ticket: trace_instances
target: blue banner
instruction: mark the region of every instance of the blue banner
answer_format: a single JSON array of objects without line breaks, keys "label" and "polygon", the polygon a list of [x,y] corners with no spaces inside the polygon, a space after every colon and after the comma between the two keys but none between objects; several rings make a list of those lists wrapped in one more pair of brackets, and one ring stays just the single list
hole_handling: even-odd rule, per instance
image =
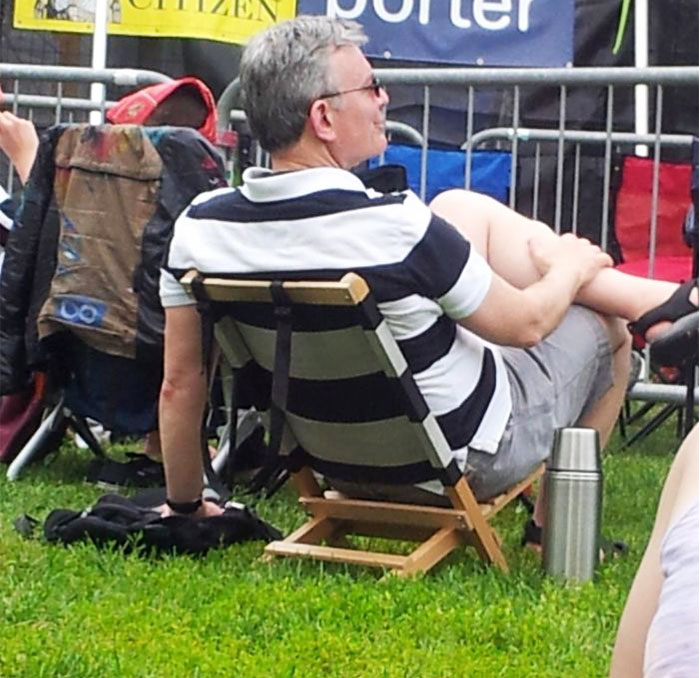
[{"label": "blue banner", "polygon": [[369,56],[391,59],[445,63],[457,65],[562,67],[573,61],[574,0],[298,0],[298,14],[321,14],[360,21],[370,39],[364,51]]}]

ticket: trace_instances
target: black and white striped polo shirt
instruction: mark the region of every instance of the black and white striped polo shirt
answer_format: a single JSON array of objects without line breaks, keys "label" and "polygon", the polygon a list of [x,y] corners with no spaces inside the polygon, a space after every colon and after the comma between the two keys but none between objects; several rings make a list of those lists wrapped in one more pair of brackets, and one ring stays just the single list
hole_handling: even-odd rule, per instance
[{"label": "black and white striped polo shirt", "polygon": [[489,289],[492,273],[486,262],[452,226],[436,216],[411,192],[382,195],[366,188],[354,174],[337,168],[319,168],[276,174],[255,167],[245,171],[240,189],[221,189],[198,196],[176,222],[161,285],[161,298],[165,307],[192,303],[175,279],[191,268],[215,276],[302,279],[337,279],[350,270],[365,278],[413,373],[416,382],[443,431],[459,463],[466,459],[467,447],[495,453],[511,409],[509,385],[499,350],[454,322],[476,311]]},{"label": "black and white striped polo shirt", "polygon": [[12,227],[15,209],[14,208],[14,204],[12,200],[5,190],[0,185],[0,226],[9,231]]}]

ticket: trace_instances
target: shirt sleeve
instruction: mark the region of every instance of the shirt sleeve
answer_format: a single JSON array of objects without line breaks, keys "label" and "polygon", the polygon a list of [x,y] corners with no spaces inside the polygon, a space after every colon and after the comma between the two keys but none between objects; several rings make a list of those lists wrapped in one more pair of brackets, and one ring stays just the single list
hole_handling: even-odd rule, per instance
[{"label": "shirt sleeve", "polygon": [[467,317],[479,308],[487,294],[491,284],[493,273],[485,259],[475,249],[471,248],[469,257],[456,282],[444,295],[438,298],[438,302],[448,316],[456,320]]},{"label": "shirt sleeve", "polygon": [[161,303],[164,308],[181,306],[196,305],[196,300],[188,294],[182,284],[167,270],[161,268],[160,283],[160,295]]},{"label": "shirt sleeve", "polygon": [[483,301],[489,289],[493,274],[487,262],[456,227],[434,214],[431,214],[426,230],[406,260],[407,266],[412,273],[418,293],[436,300],[446,314],[456,320],[467,316],[475,311]]},{"label": "shirt sleeve", "polygon": [[4,187],[0,186],[0,226],[8,231],[11,230],[13,223],[15,211],[15,207],[13,201],[3,188]]}]

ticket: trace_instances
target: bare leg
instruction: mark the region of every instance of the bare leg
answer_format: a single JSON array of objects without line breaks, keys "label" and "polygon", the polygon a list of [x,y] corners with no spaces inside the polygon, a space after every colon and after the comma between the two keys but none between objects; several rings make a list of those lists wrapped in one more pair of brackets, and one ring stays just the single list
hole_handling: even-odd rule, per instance
[{"label": "bare leg", "polygon": [[[524,288],[541,277],[530,259],[528,241],[533,238],[557,237],[547,225],[525,217],[487,196],[458,189],[439,194],[431,203],[431,209],[459,229],[498,274],[516,287]],[[616,316],[629,320],[636,320],[645,312],[664,302],[678,288],[675,283],[647,279],[629,275],[610,268],[603,270],[587,285],[581,289],[576,302],[606,315]]]},{"label": "bare leg", "polygon": [[[529,241],[534,238],[557,238],[556,234],[545,224],[527,218],[486,196],[462,190],[452,190],[441,194],[434,199],[430,206],[433,212],[458,228],[499,275],[516,287],[523,288],[537,281],[541,277],[530,256]],[[576,302],[600,313],[608,331],[613,352],[613,386],[577,424],[597,429],[604,447],[613,428],[624,398],[628,378],[630,339],[619,319],[636,320],[646,312],[666,301],[678,287],[675,283],[636,277],[609,268],[601,270],[591,282],[579,291]],[[546,498],[541,490],[538,495],[533,518],[537,525],[543,525]],[[648,339],[665,328],[660,323],[647,334]],[[691,301],[697,304],[697,290],[692,290]]]},{"label": "bare leg", "polygon": [[[623,322],[616,318],[600,316],[600,320],[605,326],[609,336],[612,353],[612,373],[613,385],[588,411],[576,424],[577,426],[595,428],[599,433],[601,448],[605,447],[617,420],[626,392],[630,367],[630,360],[631,338]],[[536,525],[540,526],[544,524],[546,509],[546,496],[545,487],[542,483],[536,500],[533,518]]]},{"label": "bare leg", "polygon": [[612,371],[613,385],[595,405],[577,422],[577,426],[594,428],[598,431],[602,448],[604,448],[612,432],[625,397],[630,368],[631,337],[623,322],[616,318],[605,317],[601,318],[607,330],[612,351]]},{"label": "bare leg", "polygon": [[[585,287],[581,289],[575,301],[601,314],[600,320],[607,330],[613,355],[613,385],[576,425],[594,428],[599,432],[602,448],[606,444],[616,422],[625,394],[629,374],[631,338],[620,318],[635,320],[646,311],[663,302],[673,293],[678,285],[635,277],[610,269],[604,269]],[[479,252],[484,256],[495,271],[513,285],[524,288],[541,278],[530,257],[528,243],[531,238],[557,237],[546,224],[526,218],[486,196],[461,190],[454,190],[438,195],[431,204],[431,209],[458,228]],[[541,491],[537,498],[533,519],[538,526],[543,524],[546,499]]]}]

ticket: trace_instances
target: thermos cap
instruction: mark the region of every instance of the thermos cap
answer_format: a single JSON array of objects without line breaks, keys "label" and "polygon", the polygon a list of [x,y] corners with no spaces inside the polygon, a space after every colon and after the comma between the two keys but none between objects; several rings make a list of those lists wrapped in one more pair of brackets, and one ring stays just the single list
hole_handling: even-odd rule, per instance
[{"label": "thermos cap", "polygon": [[552,453],[547,465],[547,469],[568,471],[599,472],[601,467],[599,442],[597,431],[591,428],[563,428],[556,431]]}]

